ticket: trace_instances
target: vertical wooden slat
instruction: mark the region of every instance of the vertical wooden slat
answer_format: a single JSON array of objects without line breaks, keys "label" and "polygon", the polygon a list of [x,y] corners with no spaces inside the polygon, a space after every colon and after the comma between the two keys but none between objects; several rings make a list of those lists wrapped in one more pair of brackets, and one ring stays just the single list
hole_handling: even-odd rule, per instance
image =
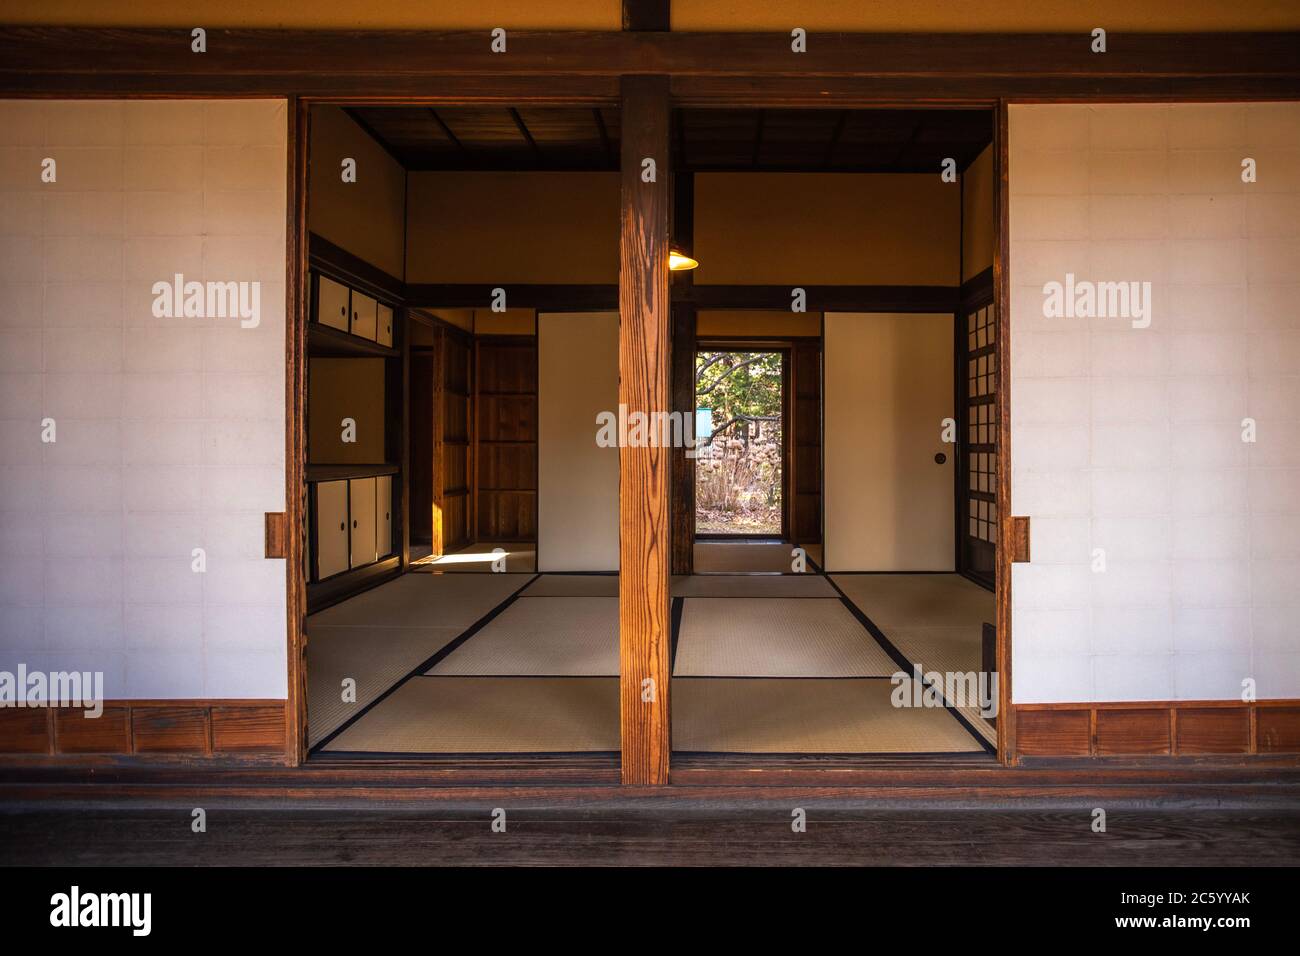
[{"label": "vertical wooden slat", "polygon": [[[622,782],[626,785],[667,785],[670,747],[669,708],[670,603],[669,598],[669,450],[656,446],[620,448],[620,675]],[[664,412],[670,408],[669,244],[670,214],[670,109],[668,79],[661,76],[623,76],[621,83],[622,117],[620,273],[619,398],[630,414]],[[656,162],[655,182],[643,182],[643,163],[648,157]],[[652,682],[653,694],[647,694],[647,682]]]},{"label": "vertical wooden slat", "polygon": [[[289,97],[287,194],[290,198],[287,226],[286,383],[286,521],[288,532],[285,541],[288,673],[284,747],[286,763],[295,767],[305,758],[306,730],[306,676],[305,658],[306,576],[304,570],[307,531],[306,522],[306,326],[309,297],[306,217],[308,188],[307,173],[310,136],[309,107],[297,97]],[[132,747],[135,742],[132,714]]]},{"label": "vertical wooden slat", "polygon": [[1013,764],[1016,753],[1016,714],[1012,707],[1011,602],[1011,550],[1008,539],[1011,530],[1010,355],[1010,300],[1008,266],[1009,251],[1008,104],[1004,98],[997,105],[995,129],[995,173],[994,212],[996,236],[993,278],[997,314],[996,319],[997,353],[1000,357],[996,397],[998,412],[997,477],[997,496],[999,527],[995,589],[999,700],[998,743],[999,760],[1005,765]]},{"label": "vertical wooden slat", "polygon": [[432,363],[432,399],[430,413],[431,417],[433,458],[432,467],[432,483],[431,550],[434,557],[443,556],[446,541],[444,527],[446,502],[445,497],[447,460],[445,448],[446,434],[446,382],[450,367],[446,329],[439,327],[435,330]]},{"label": "vertical wooden slat", "polygon": [[[672,449],[671,506],[671,522],[672,574],[691,574],[693,570],[693,551],[695,496],[695,460],[687,457],[687,449]],[[673,408],[693,421],[695,397],[694,371],[695,361],[695,307],[687,303],[673,303],[672,349]]]}]

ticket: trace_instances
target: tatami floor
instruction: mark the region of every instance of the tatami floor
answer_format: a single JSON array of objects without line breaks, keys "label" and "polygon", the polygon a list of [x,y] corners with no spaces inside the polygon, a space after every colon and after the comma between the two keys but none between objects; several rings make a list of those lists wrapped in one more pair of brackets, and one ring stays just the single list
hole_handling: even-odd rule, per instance
[{"label": "tatami floor", "polygon": [[[308,618],[309,739],[314,752],[384,754],[544,753],[615,752],[619,749],[617,576],[610,574],[451,574],[411,573]],[[714,572],[673,578],[672,733],[676,752],[780,754],[945,754],[989,752],[996,734],[973,707],[897,707],[892,699],[897,672],[979,671],[981,626],[993,616],[992,593],[955,574],[803,574],[750,572],[741,574]],[[356,691],[344,699],[346,680]]]}]

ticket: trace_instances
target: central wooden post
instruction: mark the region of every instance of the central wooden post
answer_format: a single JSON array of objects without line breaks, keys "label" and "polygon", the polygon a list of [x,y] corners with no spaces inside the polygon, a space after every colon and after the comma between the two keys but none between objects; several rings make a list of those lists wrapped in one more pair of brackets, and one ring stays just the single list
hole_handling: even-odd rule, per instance
[{"label": "central wooden post", "polygon": [[[632,437],[653,433],[657,440],[664,434],[658,414],[670,410],[670,341],[669,254],[671,197],[670,102],[666,76],[623,76],[621,83],[622,114],[620,276],[619,397],[631,423],[634,414],[643,412],[653,427],[627,430]],[[669,589],[669,475],[671,450],[656,443],[623,441],[620,448],[620,541],[619,614],[622,783],[626,785],[667,785],[670,745],[669,711],[671,623]]]}]

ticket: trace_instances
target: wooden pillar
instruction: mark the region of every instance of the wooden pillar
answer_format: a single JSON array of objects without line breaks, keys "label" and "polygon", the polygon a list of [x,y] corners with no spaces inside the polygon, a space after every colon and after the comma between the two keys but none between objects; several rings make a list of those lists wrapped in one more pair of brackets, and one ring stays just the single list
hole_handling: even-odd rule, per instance
[{"label": "wooden pillar", "polygon": [[[670,449],[647,443],[634,447],[620,446],[620,545],[619,612],[622,781],[625,785],[667,785],[670,749],[669,702],[671,624],[669,590],[669,483]],[[629,414],[645,413],[648,421],[671,408],[670,300],[668,263],[671,197],[670,108],[666,76],[624,76],[621,89],[622,115],[620,274],[619,398]],[[648,181],[647,159],[655,161],[653,181]]]}]

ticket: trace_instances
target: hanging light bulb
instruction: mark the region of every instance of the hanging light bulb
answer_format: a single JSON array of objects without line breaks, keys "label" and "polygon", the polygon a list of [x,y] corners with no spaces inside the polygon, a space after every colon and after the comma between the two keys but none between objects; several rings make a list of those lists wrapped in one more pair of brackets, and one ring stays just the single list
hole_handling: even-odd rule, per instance
[{"label": "hanging light bulb", "polygon": [[680,250],[674,247],[670,247],[669,260],[669,265],[670,271],[688,271],[697,268],[699,264],[697,260],[687,255]]}]

